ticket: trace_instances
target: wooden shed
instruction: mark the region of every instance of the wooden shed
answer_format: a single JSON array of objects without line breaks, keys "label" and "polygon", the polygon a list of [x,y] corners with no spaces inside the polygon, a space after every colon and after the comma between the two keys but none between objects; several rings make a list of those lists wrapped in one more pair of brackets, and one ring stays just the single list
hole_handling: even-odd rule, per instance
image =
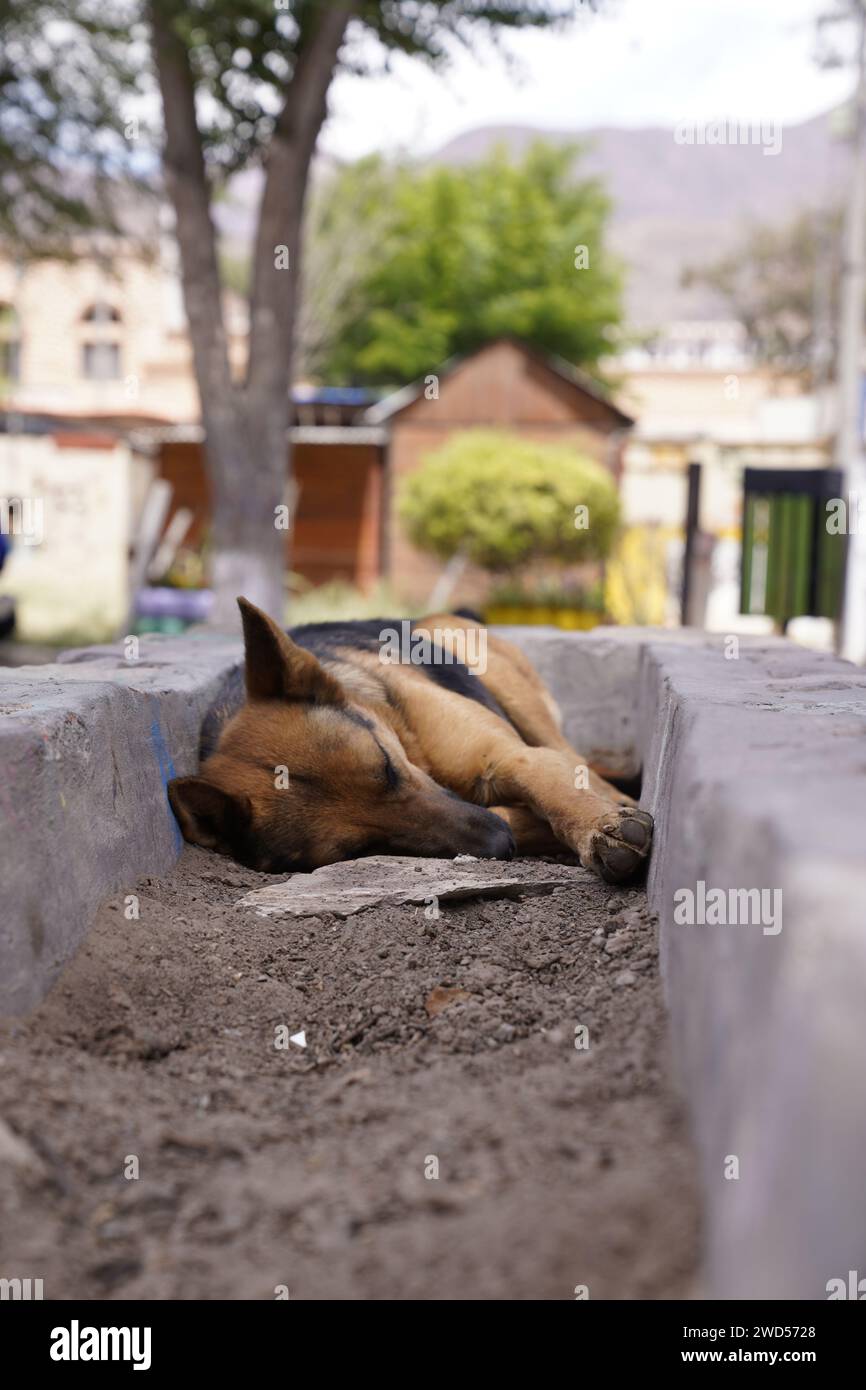
[{"label": "wooden shed", "polygon": [[[291,456],[292,489],[289,494],[294,508],[294,527],[287,535],[287,559],[290,569],[314,586],[336,579],[368,589],[383,573],[385,447],[389,433],[383,427],[365,423],[361,417],[371,398],[371,392],[324,388],[316,391],[296,391],[287,447],[287,475]],[[211,506],[210,489],[204,466],[202,427],[181,425],[136,432],[136,440],[155,458],[157,475],[171,483],[172,497],[168,521],[180,507],[193,512],[193,522],[185,543],[196,545],[209,529]]]},{"label": "wooden shed", "polygon": [[[426,377],[371,406],[364,414],[366,424],[387,427],[388,435],[383,567],[399,593],[411,601],[425,601],[442,569],[438,561],[414,548],[403,534],[396,511],[401,482],[455,432],[482,427],[509,430],[525,438],[570,445],[600,462],[619,478],[625,438],[634,421],[611,402],[593,379],[563,361],[511,339],[500,339],[463,358],[454,359]],[[484,589],[481,575],[468,574],[461,583],[461,591],[470,597]]]},{"label": "wooden shed", "polygon": [[[287,534],[287,560],[290,568],[314,586],[336,578],[364,589],[373,584],[383,571],[383,446],[368,437],[366,430],[359,438],[332,431],[314,443],[309,437],[293,440],[291,455],[295,513],[293,531]],[[210,490],[203,463],[202,443],[198,438],[178,437],[160,440],[157,473],[172,484],[173,493],[169,519],[179,507],[191,509],[195,518],[186,543],[197,545],[210,523]]]}]

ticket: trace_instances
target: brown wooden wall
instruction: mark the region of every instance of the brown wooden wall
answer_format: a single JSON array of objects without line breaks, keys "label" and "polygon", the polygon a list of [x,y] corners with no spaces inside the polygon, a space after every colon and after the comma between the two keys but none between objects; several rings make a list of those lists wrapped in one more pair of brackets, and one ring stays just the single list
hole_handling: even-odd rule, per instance
[{"label": "brown wooden wall", "polygon": [[[382,452],[376,445],[333,444],[329,445],[297,444],[292,451],[293,474],[298,490],[294,530],[287,540],[290,567],[314,585],[338,578],[366,588],[379,576],[381,564]],[[171,515],[178,507],[190,507],[195,519],[188,540],[195,545],[203,539],[209,525],[210,495],[200,443],[168,443],[161,446],[157,472],[173,485]]]},{"label": "brown wooden wall", "polygon": [[[422,395],[392,417],[389,468],[392,500],[388,520],[388,570],[399,595],[414,603],[425,602],[443,568],[439,561],[412,546],[402,529],[397,512],[401,483],[457,431],[480,428],[505,429],[527,439],[570,446],[602,464],[619,477],[623,440],[619,423],[610,408],[562,378],[541,361],[512,342],[500,341],[478,351],[441,380],[438,399],[429,399]],[[491,583],[486,573],[470,569],[461,577],[460,598],[465,602],[481,602]]]}]

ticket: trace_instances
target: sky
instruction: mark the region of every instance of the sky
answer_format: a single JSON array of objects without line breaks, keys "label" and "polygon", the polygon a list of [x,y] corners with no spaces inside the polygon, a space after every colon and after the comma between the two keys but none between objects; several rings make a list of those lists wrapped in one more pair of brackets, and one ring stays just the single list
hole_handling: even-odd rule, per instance
[{"label": "sky", "polygon": [[506,45],[520,72],[516,76],[502,59],[488,53],[477,59],[459,52],[445,75],[434,74],[419,61],[399,57],[391,74],[371,81],[342,74],[332,86],[329,117],[320,146],[337,158],[356,158],[378,149],[425,155],[463,131],[483,125],[524,124],[547,129],[581,130],[601,125],[634,127],[727,117],[797,123],[844,101],[852,86],[851,70],[823,69],[816,64],[816,15],[832,9],[838,0],[602,0],[599,14],[585,10],[565,33],[522,32],[507,36]]}]

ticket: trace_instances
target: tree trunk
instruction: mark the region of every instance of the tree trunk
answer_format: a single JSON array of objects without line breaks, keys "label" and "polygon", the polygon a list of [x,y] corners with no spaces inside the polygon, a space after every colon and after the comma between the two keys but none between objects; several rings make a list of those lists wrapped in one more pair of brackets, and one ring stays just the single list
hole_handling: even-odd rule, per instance
[{"label": "tree trunk", "polygon": [[284,523],[288,473],[287,407],[280,398],[267,409],[254,410],[249,402],[234,398],[218,422],[210,421],[206,429],[206,454],[212,494],[212,533],[211,582],[215,602],[209,620],[212,626],[234,630],[238,623],[237,597],[244,596],[282,623],[286,620],[287,603],[284,576],[286,565],[287,533]]},{"label": "tree trunk", "polygon": [[425,611],[433,614],[444,611],[450,611],[449,606],[455,590],[468,566],[468,559],[462,551],[457,551],[448,561],[435,583],[428,600]]},{"label": "tree trunk", "polygon": [[[165,127],[164,168],[167,189],[175,210],[184,295],[205,434],[205,454],[212,495],[212,625],[235,628],[239,622],[235,599],[242,594],[282,623],[286,618],[285,583],[287,534],[279,509],[287,503],[289,468],[290,381],[303,205],[311,157],[326,110],[327,93],[353,2],[324,6],[299,49],[282,111],[276,120],[265,163],[266,176],[254,249],[246,384],[234,382],[230,368],[209,184],[195,109],[195,86],[187,46],[157,0],[151,0],[150,11],[154,58],[161,93]],[[288,251],[288,265],[283,269],[283,252]]]}]

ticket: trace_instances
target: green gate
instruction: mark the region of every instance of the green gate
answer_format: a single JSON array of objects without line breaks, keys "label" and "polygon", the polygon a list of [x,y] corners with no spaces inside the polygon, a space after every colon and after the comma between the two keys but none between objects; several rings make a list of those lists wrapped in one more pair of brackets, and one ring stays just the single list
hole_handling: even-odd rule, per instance
[{"label": "green gate", "polygon": [[791,618],[804,615],[837,619],[840,615],[845,569],[846,536],[827,532],[827,500],[841,496],[842,476],[838,470],[783,470],[746,468],[744,475],[744,496],[740,611],[745,614],[768,614],[783,628]]}]

